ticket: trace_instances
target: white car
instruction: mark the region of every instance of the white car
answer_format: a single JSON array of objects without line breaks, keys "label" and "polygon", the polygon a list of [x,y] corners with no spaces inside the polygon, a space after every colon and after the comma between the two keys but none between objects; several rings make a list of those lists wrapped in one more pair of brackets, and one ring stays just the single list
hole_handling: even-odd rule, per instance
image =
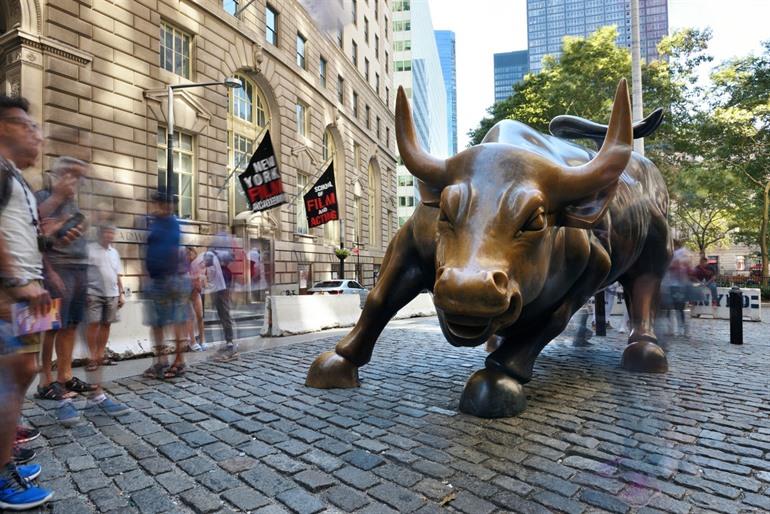
[{"label": "white car", "polygon": [[307,292],[311,294],[329,294],[333,295],[342,294],[358,294],[361,300],[361,304],[362,306],[369,291],[354,280],[329,280],[315,283]]}]

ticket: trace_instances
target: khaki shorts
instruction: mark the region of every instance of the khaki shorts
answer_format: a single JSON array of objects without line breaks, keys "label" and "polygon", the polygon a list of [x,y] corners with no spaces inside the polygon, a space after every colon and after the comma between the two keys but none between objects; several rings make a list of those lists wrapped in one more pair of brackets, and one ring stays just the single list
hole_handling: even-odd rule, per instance
[{"label": "khaki shorts", "polygon": [[91,324],[95,323],[102,324],[110,324],[118,321],[118,297],[108,297],[88,295],[87,308],[87,323]]},{"label": "khaki shorts", "polygon": [[[15,342],[19,343],[19,346],[11,347],[11,341],[0,342],[0,355],[4,354],[23,353],[39,353],[42,345],[42,337],[43,333],[34,333],[14,338]],[[0,320],[10,321],[11,314],[10,305],[15,302],[5,291],[0,290]],[[36,283],[42,287],[44,282],[37,280]]]}]

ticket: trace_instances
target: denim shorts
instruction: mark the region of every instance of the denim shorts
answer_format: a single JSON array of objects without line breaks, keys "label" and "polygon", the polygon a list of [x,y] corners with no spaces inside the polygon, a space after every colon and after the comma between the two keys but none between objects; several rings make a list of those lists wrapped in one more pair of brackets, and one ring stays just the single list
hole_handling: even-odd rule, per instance
[{"label": "denim shorts", "polygon": [[189,310],[188,306],[190,295],[190,287],[185,282],[184,276],[176,275],[162,278],[151,278],[145,296],[148,301],[145,304],[145,325],[153,327],[161,327],[184,323],[189,319]]}]

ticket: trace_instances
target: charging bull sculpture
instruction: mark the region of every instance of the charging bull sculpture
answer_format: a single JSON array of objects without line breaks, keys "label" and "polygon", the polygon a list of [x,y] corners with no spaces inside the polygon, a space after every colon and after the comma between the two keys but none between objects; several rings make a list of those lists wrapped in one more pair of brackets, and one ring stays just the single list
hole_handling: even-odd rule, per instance
[{"label": "charging bull sculpture", "polygon": [[398,148],[405,165],[418,180],[422,202],[389,244],[378,283],[369,295],[357,326],[330,351],[317,356],[308,373],[306,385],[318,388],[346,388],[359,386],[358,369],[370,360],[376,340],[391,317],[425,288],[431,290],[442,332],[453,346],[478,346],[493,337],[498,348],[487,356],[485,366],[468,379],[459,404],[460,411],[485,418],[506,417],[521,412],[527,405],[522,385],[531,379],[534,363],[542,348],[565,329],[572,315],[595,293],[618,279],[623,286],[632,327],[620,364],[626,370],[644,372],[667,372],[667,359],[653,331],[659,286],[671,256],[671,241],[667,222],[668,194],[660,171],[648,160],[632,151],[633,131],[626,80],[619,81],[608,128],[579,119],[589,130],[576,134],[596,138],[596,128],[606,136],[598,153],[538,132],[521,123],[504,119],[492,128],[481,143],[445,160],[428,155],[418,144],[409,104],[401,87],[397,96],[396,127]]}]

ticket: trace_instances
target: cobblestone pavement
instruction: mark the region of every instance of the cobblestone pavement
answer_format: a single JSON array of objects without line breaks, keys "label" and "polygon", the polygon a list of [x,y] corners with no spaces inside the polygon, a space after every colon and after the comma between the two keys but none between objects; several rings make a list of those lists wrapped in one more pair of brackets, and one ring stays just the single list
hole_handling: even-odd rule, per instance
[{"label": "cobblestone pavement", "polygon": [[770,367],[770,328],[767,323],[745,323],[745,345],[729,346],[725,321],[693,320],[691,340],[676,337],[667,342],[671,371],[665,375],[631,374],[618,369],[623,341],[614,331],[588,348],[573,348],[566,337],[556,340],[540,355],[534,380],[526,386],[530,406],[520,417],[501,420],[481,420],[456,413],[465,379],[484,363],[484,349],[454,349],[441,337],[434,318],[386,329],[368,366],[361,370],[362,388],[351,390],[316,390],[303,387],[307,367],[318,353],[333,346],[331,338],[243,355],[237,362],[196,364],[185,378],[165,383],[140,378],[122,379],[108,385],[110,392],[136,410],[121,418],[91,417],[73,429],[58,427],[44,403],[28,403],[24,415],[45,434],[35,442],[43,469],[41,484],[56,491],[53,512],[283,512],[316,513],[462,512],[472,514],[499,512],[770,512],[770,397],[767,372]]}]

